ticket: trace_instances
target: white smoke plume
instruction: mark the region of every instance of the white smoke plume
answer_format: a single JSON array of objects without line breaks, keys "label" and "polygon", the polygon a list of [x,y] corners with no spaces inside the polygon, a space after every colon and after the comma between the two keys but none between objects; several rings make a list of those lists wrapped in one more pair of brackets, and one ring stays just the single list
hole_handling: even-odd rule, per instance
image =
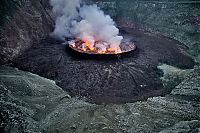
[{"label": "white smoke plume", "polygon": [[103,11],[98,8],[97,5],[85,5],[81,6],[81,0],[51,0],[51,4],[53,7],[53,11],[56,16],[56,24],[55,29],[53,33],[61,39],[65,37],[73,36],[84,41],[86,40],[89,41],[93,48],[93,45],[94,47],[96,41],[101,41],[106,43],[98,44],[99,45],[97,46],[104,50],[108,42],[110,48],[117,49],[118,49],[121,42],[123,38],[122,36],[118,36],[119,32],[119,30],[115,25],[115,24],[113,20],[109,15],[105,15]]},{"label": "white smoke plume", "polygon": [[55,28],[53,34],[58,37],[58,38],[63,39],[70,36],[71,22],[76,19],[79,15],[78,10],[80,7],[81,0],[50,0],[50,3],[53,8],[53,12],[55,16],[56,23]]}]

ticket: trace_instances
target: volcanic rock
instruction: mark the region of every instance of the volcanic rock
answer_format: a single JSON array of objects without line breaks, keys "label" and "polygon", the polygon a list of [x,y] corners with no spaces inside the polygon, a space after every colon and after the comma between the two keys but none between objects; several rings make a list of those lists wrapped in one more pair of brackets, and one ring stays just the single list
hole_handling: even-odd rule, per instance
[{"label": "volcanic rock", "polygon": [[[45,133],[50,132],[79,132],[83,133],[102,132],[113,132],[111,133],[120,132],[174,132],[198,132],[200,127],[200,103],[199,99],[192,98],[190,94],[185,96],[172,94],[162,97],[156,97],[150,98],[146,101],[141,101],[133,103],[106,105],[97,105],[88,103],[82,100],[79,100],[75,98],[71,98],[66,91],[55,85],[55,82],[27,72],[20,71],[16,69],[8,67],[0,67],[0,90],[1,94],[0,101],[0,129],[4,132],[41,132]],[[199,68],[192,71],[185,75],[186,77],[194,75]],[[184,81],[180,84],[187,83],[192,86],[191,82]],[[194,79],[198,79],[200,75],[198,74]]]},{"label": "volcanic rock", "polygon": [[[0,65],[7,63],[8,63],[33,44],[33,42],[36,42],[47,35],[52,31],[54,22],[53,21],[49,11],[48,4],[49,0],[42,0],[38,1],[26,0],[27,1],[23,1],[23,6],[15,11],[11,18],[5,24],[3,27],[0,27],[0,51],[1,49],[0,56]],[[6,18],[10,18],[7,15]],[[17,0],[16,3],[17,5]],[[7,8],[6,6],[5,9]],[[5,11],[8,12],[10,11]]]},{"label": "volcanic rock", "polygon": [[62,45],[60,41],[50,38],[43,39],[40,43],[33,45],[30,49],[26,51],[14,61],[14,66],[15,66],[23,70],[29,71],[50,79],[55,80],[57,84],[73,96],[82,96],[87,98],[90,102],[99,103],[117,103],[130,102],[145,99],[149,97],[164,94],[163,87],[159,77],[160,73],[157,67],[158,64],[163,62],[177,66],[181,68],[192,68],[194,64],[193,60],[182,51],[187,50],[183,45],[176,41],[158,34],[128,28],[123,30],[121,33],[127,41],[134,41],[134,43],[137,47],[137,50],[125,56],[115,59],[103,58],[105,59],[93,58],[87,58],[87,56],[83,56],[71,55],[64,45]]}]

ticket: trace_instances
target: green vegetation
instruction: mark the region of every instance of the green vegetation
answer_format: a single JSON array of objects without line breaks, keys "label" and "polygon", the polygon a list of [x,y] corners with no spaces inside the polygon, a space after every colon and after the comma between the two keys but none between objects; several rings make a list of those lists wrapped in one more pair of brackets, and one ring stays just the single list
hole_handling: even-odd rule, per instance
[{"label": "green vegetation", "polygon": [[7,20],[8,22],[10,18],[16,9],[21,6],[24,1],[25,0],[1,0],[0,5],[0,21],[1,19],[0,24],[0,28]]}]

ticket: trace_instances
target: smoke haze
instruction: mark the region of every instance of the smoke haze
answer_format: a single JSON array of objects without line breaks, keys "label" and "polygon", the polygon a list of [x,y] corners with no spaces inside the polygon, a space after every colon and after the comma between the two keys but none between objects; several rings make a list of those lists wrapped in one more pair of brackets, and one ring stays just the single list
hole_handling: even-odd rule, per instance
[{"label": "smoke haze", "polygon": [[71,22],[76,19],[79,15],[78,10],[80,7],[81,0],[50,0],[50,3],[53,8],[53,12],[55,16],[55,24],[56,22],[55,28],[53,34],[58,37],[58,38],[63,39],[66,37],[70,36]]},{"label": "smoke haze", "polygon": [[105,15],[103,11],[96,5],[85,5],[81,6],[81,0],[51,0],[51,2],[50,2],[53,7],[53,12],[56,17],[56,23],[55,28],[53,33],[58,37],[61,39],[72,36],[82,40],[85,41],[85,40],[89,41],[94,47],[96,41],[97,41],[107,42],[97,46],[99,46],[104,50],[108,42],[110,48],[118,49],[120,44],[123,38],[122,36],[118,36],[119,32],[119,29],[115,26],[115,22],[113,20],[109,15]]}]

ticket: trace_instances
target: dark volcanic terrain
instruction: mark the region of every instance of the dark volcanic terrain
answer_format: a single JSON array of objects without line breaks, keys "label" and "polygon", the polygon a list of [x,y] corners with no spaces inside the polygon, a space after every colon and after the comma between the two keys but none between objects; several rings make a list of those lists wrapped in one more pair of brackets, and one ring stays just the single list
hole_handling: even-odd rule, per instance
[{"label": "dark volcanic terrain", "polygon": [[83,56],[85,58],[80,58],[80,56],[74,55],[59,41],[48,37],[42,40],[39,44],[35,44],[29,49],[19,56],[13,63],[15,67],[38,74],[41,76],[55,80],[57,84],[73,96],[82,96],[87,98],[89,102],[98,103],[118,103],[131,102],[148,98],[149,97],[165,94],[159,75],[159,71],[156,67],[161,63],[165,63],[182,68],[192,68],[194,65],[194,61],[183,52],[187,49],[178,42],[169,38],[157,34],[131,29],[123,29],[122,34],[127,39],[134,40],[134,42],[137,46],[137,50],[117,58],[100,58]]}]

